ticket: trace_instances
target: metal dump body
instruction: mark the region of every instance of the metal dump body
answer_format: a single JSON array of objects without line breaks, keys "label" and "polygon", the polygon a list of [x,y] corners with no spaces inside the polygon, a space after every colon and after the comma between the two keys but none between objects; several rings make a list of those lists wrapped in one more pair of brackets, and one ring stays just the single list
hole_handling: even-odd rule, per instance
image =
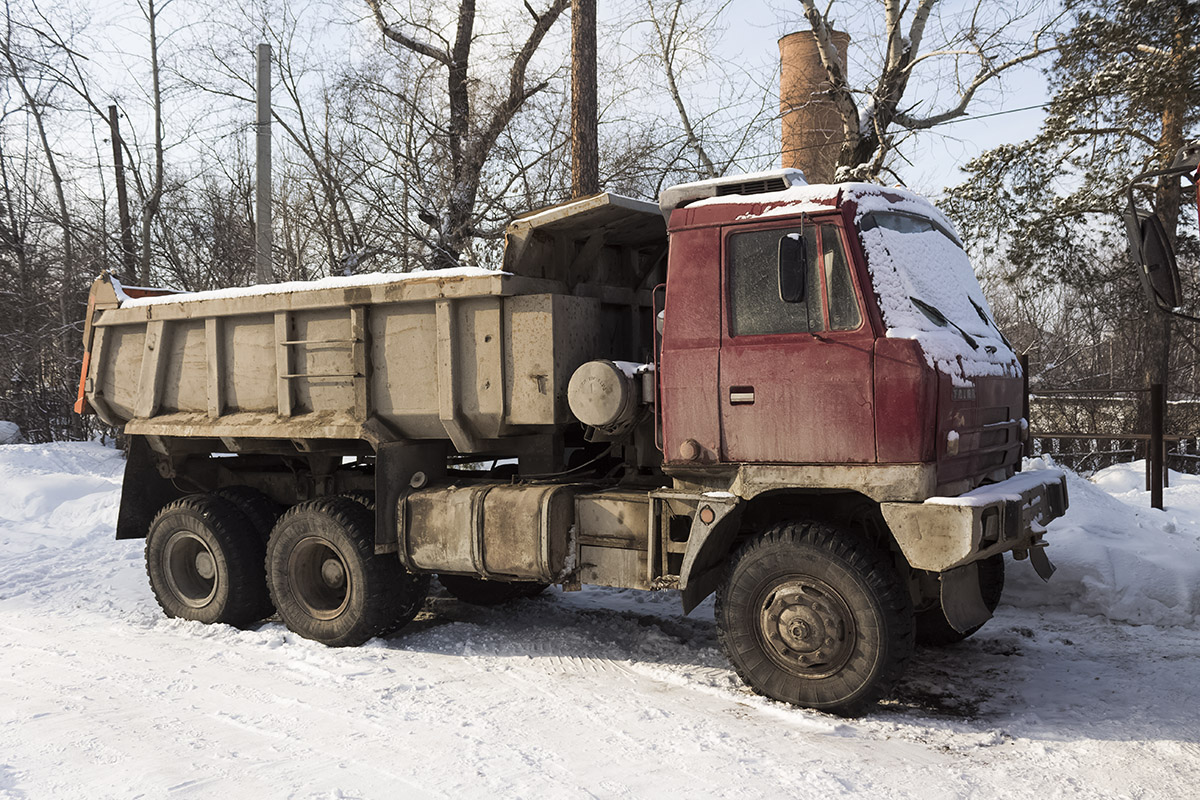
[{"label": "metal dump body", "polygon": [[469,268],[398,275],[365,276],[183,295],[149,290],[122,290],[104,275],[93,284],[84,334],[85,356],[77,411],[90,406],[104,421],[135,435],[237,439],[328,440],[403,441],[449,439],[460,453],[494,450],[497,439],[556,432],[573,421],[565,397],[574,368],[596,358],[635,360],[649,356],[649,286],[662,279],[667,230],[655,205],[604,193],[518,219],[509,227],[503,273]]},{"label": "metal dump body", "polygon": [[590,296],[567,294],[561,282],[482,271],[453,270],[400,276],[377,283],[306,288],[293,284],[255,288],[253,295],[231,296],[226,292],[121,300],[111,281],[103,277],[93,286],[82,394],[104,420],[136,435],[289,439],[363,439],[371,442],[449,438],[460,452],[478,451],[490,441],[510,436],[551,431],[571,421],[564,394],[573,369],[591,358],[628,357],[632,338],[629,306],[639,304],[637,291],[591,286]]}]

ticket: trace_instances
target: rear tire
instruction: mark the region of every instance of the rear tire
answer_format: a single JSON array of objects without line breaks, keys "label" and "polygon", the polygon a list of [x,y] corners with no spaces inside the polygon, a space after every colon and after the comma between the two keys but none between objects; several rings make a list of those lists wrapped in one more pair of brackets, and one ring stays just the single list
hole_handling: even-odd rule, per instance
[{"label": "rear tire", "polygon": [[210,494],[189,496],[173,501],[158,512],[147,533],[145,553],[147,572],[155,598],[167,616],[204,622],[246,625],[268,617],[273,611],[267,590],[263,568],[264,546],[251,521],[230,500]]},{"label": "rear tire", "polygon": [[740,677],[757,693],[789,703],[847,716],[859,715],[892,691],[904,671],[913,650],[912,606],[909,594],[887,553],[862,538],[819,521],[781,523],[743,545],[734,555],[716,597],[715,613],[720,644]]},{"label": "rear tire", "polygon": [[519,581],[509,582],[493,580],[485,580],[477,577],[439,574],[438,581],[450,594],[460,601],[479,606],[498,606],[519,599],[536,597],[548,588],[548,584],[535,582]]},{"label": "rear tire", "polygon": [[[917,644],[933,646],[947,646],[964,640],[980,630],[986,622],[965,631],[957,631],[946,619],[939,600],[935,598],[930,606],[919,611],[915,614],[916,634]],[[1003,554],[997,554],[978,562],[979,580],[981,597],[989,611],[994,612],[998,606],[1002,595],[1005,579],[1005,566]]]},{"label": "rear tire", "polygon": [[337,496],[355,501],[373,513],[376,509],[376,493],[372,490],[350,490]]},{"label": "rear tire", "polygon": [[358,502],[342,497],[330,497],[300,503],[286,512],[276,525],[268,544],[266,560],[269,590],[278,612],[290,631],[333,647],[359,645],[371,638],[392,633],[410,622],[420,609],[428,590],[429,576],[408,573],[394,555],[375,555],[374,515]]},{"label": "rear tire", "polygon": [[259,535],[265,547],[271,531],[280,516],[281,507],[260,491],[249,486],[241,485],[233,485],[217,489],[214,494],[230,501],[248,518]]}]

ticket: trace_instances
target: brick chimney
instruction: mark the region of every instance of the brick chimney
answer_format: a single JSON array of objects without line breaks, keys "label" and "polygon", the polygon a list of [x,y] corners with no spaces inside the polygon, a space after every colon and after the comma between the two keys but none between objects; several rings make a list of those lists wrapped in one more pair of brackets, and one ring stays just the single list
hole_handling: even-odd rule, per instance
[{"label": "brick chimney", "polygon": [[[779,40],[781,61],[780,106],[782,121],[782,166],[802,169],[809,183],[827,183],[832,181],[843,134],[841,118],[834,103],[825,95],[830,86],[819,56],[815,33],[805,30],[786,35]],[[851,36],[845,32],[831,31],[831,39],[836,47],[843,72],[847,69],[847,51]]]}]

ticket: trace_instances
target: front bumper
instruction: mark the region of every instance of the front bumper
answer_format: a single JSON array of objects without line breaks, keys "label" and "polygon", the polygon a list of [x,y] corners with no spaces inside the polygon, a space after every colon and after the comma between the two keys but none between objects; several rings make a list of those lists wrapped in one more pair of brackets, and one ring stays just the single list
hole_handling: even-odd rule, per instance
[{"label": "front bumper", "polygon": [[1006,481],[981,487],[957,497],[932,497],[921,503],[881,502],[883,516],[905,557],[914,569],[943,572],[995,554],[1015,550],[1019,552],[1044,546],[1041,537],[1050,521],[1063,515],[1069,505],[1065,477],[1061,470],[1043,469],[1019,473]]}]

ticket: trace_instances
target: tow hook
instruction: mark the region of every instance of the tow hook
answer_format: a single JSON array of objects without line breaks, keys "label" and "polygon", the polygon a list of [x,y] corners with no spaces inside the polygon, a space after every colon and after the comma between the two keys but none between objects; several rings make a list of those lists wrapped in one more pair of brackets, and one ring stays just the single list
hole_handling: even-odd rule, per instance
[{"label": "tow hook", "polygon": [[1048,581],[1057,569],[1047,556],[1046,552],[1047,542],[1039,538],[1032,542],[1028,554],[1032,565],[1037,573],[1044,581]]}]

